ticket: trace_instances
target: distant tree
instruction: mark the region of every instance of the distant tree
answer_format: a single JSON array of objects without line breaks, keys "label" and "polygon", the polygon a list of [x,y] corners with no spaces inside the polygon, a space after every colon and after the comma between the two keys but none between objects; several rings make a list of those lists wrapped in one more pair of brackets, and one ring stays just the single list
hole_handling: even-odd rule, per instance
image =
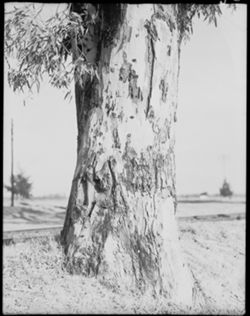
[{"label": "distant tree", "polygon": [[226,179],[225,179],[223,183],[222,188],[220,188],[220,195],[224,197],[228,197],[233,195],[233,192],[232,192],[229,184]]},{"label": "distant tree", "polygon": [[13,192],[14,195],[16,195],[16,197],[21,197],[29,199],[31,197],[32,183],[31,181],[30,183],[29,177],[25,176],[22,171],[18,174],[13,176],[13,186],[11,186],[5,185],[5,187],[8,191]]}]

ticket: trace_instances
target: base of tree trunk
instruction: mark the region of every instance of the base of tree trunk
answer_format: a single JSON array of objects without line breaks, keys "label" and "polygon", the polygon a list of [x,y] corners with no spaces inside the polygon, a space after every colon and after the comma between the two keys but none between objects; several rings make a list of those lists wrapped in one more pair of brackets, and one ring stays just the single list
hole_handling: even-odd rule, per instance
[{"label": "base of tree trunk", "polygon": [[181,252],[178,234],[178,229],[174,213],[174,205],[172,197],[143,197],[131,194],[127,196],[127,202],[130,207],[128,213],[116,211],[111,214],[109,209],[102,209],[97,205],[90,216],[79,217],[74,224],[69,226],[69,230],[61,236],[68,236],[64,239],[67,261],[67,268],[70,272],[84,275],[88,277],[94,276],[115,288],[138,289],[143,293],[149,292],[153,295],[162,295],[178,304],[192,306],[192,298],[193,280],[184,262]]}]

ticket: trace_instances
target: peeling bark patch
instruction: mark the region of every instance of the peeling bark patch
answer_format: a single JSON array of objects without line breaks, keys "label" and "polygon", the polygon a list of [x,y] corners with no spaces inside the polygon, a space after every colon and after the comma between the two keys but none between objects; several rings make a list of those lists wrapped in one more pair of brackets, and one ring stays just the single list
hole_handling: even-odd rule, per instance
[{"label": "peeling bark patch", "polygon": [[124,83],[128,80],[130,72],[131,67],[132,65],[130,63],[126,62],[127,63],[123,63],[122,67],[120,68],[119,75],[119,80],[123,82]]},{"label": "peeling bark patch", "polygon": [[96,204],[95,200],[94,202],[91,203],[91,205],[88,215],[89,219],[90,218],[92,214]]},{"label": "peeling bark patch", "polygon": [[145,276],[153,285],[157,275],[157,265],[154,259],[154,244],[152,243],[152,239],[149,234],[142,236],[135,231],[131,238],[131,248],[133,252],[133,263],[134,273],[138,282],[138,286],[142,291],[145,284]]},{"label": "peeling bark patch", "polygon": [[[92,225],[91,234],[91,238],[89,239],[86,232],[85,228],[82,235],[73,243],[67,257],[67,270],[71,273],[82,274],[86,276],[94,276],[98,274],[99,266],[102,260],[104,246],[108,235],[111,229],[111,217],[107,211],[103,210],[102,212],[98,212],[98,220],[94,221]],[[88,226],[90,223],[88,219],[85,224]]]},{"label": "peeling bark patch", "polygon": [[124,171],[122,175],[123,181],[126,185],[127,190],[134,192],[138,191],[143,194],[147,194],[151,195],[151,192],[153,188],[152,168],[150,167],[150,163],[142,153],[140,159],[136,154],[135,150],[131,147],[128,146],[125,155],[123,155],[123,159],[126,161],[124,167]]},{"label": "peeling bark patch", "polygon": [[122,110],[118,115],[118,119],[122,122],[124,117],[124,114]]},{"label": "peeling bark patch", "polygon": [[127,55],[124,51],[123,53],[123,63],[120,69],[119,74],[119,80],[124,82],[122,83],[125,83],[128,79],[131,71],[132,65],[132,64],[127,61]]},{"label": "peeling bark patch", "polygon": [[137,86],[138,75],[136,74],[135,70],[131,69],[128,80],[129,80],[129,95],[134,102],[141,101],[143,100],[143,97],[142,93],[141,88]]},{"label": "peeling bark patch", "polygon": [[126,84],[127,79],[129,83],[128,89],[128,93],[131,98],[134,102],[141,101],[143,100],[143,96],[142,93],[141,88],[137,86],[138,75],[137,75],[135,70],[133,69],[132,68],[132,64],[127,61],[127,56],[125,52],[123,54],[123,60],[124,60],[123,64],[120,69],[119,74],[119,80]]},{"label": "peeling bark patch", "polygon": [[118,130],[119,129],[115,128],[112,133],[114,142],[114,147],[117,148],[121,148],[121,145],[119,137]]},{"label": "peeling bark patch", "polygon": [[155,114],[154,111],[152,107],[149,108],[148,117],[149,120],[153,125],[154,123]]},{"label": "peeling bark patch", "polygon": [[127,23],[124,26],[124,30],[123,34],[122,41],[118,49],[118,53],[120,51],[125,43],[126,42],[130,42],[132,33],[132,26],[128,26]]},{"label": "peeling bark patch", "polygon": [[147,20],[145,22],[144,26],[147,30],[149,37],[153,40],[157,40],[158,38],[158,34],[155,26],[152,21],[152,19],[151,17],[151,21]]},{"label": "peeling bark patch", "polygon": [[128,27],[128,30],[127,41],[130,42],[132,33],[132,27],[130,27],[132,26]]},{"label": "peeling bark patch", "polygon": [[115,169],[117,162],[115,159],[116,158],[111,157],[108,161],[108,165],[110,173],[112,179],[111,196],[113,203],[113,208],[115,212],[117,208],[118,204],[118,191],[116,190],[117,188],[117,181]]},{"label": "peeling bark patch", "polygon": [[161,98],[163,102],[166,102],[168,89],[168,85],[166,84],[164,79],[161,79],[160,83],[159,88],[160,89],[162,93]]},{"label": "peeling bark patch", "polygon": [[111,114],[109,113],[113,111],[114,111],[116,103],[112,96],[113,95],[108,95],[106,99],[106,102],[105,107],[107,115]]},{"label": "peeling bark patch", "polygon": [[86,209],[86,207],[77,205],[75,205],[72,211],[71,216],[72,222],[74,223],[78,222],[82,217],[83,219]]},{"label": "peeling bark patch", "polygon": [[85,173],[82,178],[81,180],[83,193],[84,194],[84,198],[83,205],[88,206],[89,202],[88,195],[88,183],[86,173]]},{"label": "peeling bark patch", "polygon": [[[146,151],[142,151],[139,158],[133,148],[128,145],[123,156],[124,164],[124,170],[121,176],[121,180],[125,185],[126,189],[132,193],[139,192],[143,195],[147,195],[151,196],[155,190],[160,190],[161,194],[168,193],[167,186],[169,180],[172,176],[173,170],[171,167],[172,161],[169,153],[165,154],[159,153],[153,151],[149,147]],[[166,137],[166,132],[163,137]]]},{"label": "peeling bark patch", "polygon": [[151,22],[147,20],[146,19],[145,25],[144,25],[147,30],[148,34],[148,50],[150,73],[149,87],[149,91],[147,99],[146,113],[146,117],[148,117],[149,110],[151,106],[152,87],[153,83],[154,66],[155,60],[155,55],[154,42],[158,37],[158,36],[155,25]]},{"label": "peeling bark patch", "polygon": [[124,30],[123,33],[122,40],[118,49],[117,52],[119,52],[123,47],[126,42],[130,42],[132,33],[132,27],[128,25],[127,20],[124,24],[123,29]]},{"label": "peeling bark patch", "polygon": [[167,47],[167,53],[169,57],[171,54],[171,46],[169,44]]},{"label": "peeling bark patch", "polygon": [[165,156],[162,154],[157,154],[155,159],[154,159],[155,177],[155,186],[156,190],[158,188],[161,190],[165,189],[167,184],[166,181],[166,176],[165,172],[167,157],[163,157]]}]

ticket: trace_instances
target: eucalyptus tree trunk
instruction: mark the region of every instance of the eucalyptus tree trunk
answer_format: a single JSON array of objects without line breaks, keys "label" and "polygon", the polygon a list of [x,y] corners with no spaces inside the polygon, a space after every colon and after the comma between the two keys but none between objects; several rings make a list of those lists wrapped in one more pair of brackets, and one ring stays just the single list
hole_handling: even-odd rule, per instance
[{"label": "eucalyptus tree trunk", "polygon": [[174,154],[177,95],[179,68],[179,36],[177,24],[177,5],[157,5],[151,4],[129,5],[112,4],[105,7],[100,14],[99,22],[91,26],[85,41],[87,63],[97,65],[98,76],[94,78],[85,73],[82,85],[77,82],[75,87],[78,125],[78,151],[77,162],[63,230],[61,235],[67,257],[67,266],[70,271],[90,276],[99,276],[105,280],[130,287],[135,286],[142,290],[151,289],[183,303],[191,304],[192,296],[192,280],[182,259],[175,216],[176,199],[175,190],[175,158]]}]

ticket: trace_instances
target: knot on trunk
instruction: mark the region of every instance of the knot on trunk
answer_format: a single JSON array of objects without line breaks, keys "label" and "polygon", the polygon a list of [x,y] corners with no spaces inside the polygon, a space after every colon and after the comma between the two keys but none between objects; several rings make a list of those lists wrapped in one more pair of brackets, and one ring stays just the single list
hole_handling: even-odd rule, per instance
[{"label": "knot on trunk", "polygon": [[93,165],[93,181],[96,192],[101,193],[109,193],[109,192],[111,189],[112,184],[112,180],[109,168],[107,160],[99,170],[98,171],[96,167],[97,165],[97,161],[94,167]]},{"label": "knot on trunk", "polygon": [[74,223],[78,222],[80,219],[80,221],[84,219],[86,213],[87,207],[83,205],[75,205],[73,209],[71,214],[71,218],[73,222]]}]

